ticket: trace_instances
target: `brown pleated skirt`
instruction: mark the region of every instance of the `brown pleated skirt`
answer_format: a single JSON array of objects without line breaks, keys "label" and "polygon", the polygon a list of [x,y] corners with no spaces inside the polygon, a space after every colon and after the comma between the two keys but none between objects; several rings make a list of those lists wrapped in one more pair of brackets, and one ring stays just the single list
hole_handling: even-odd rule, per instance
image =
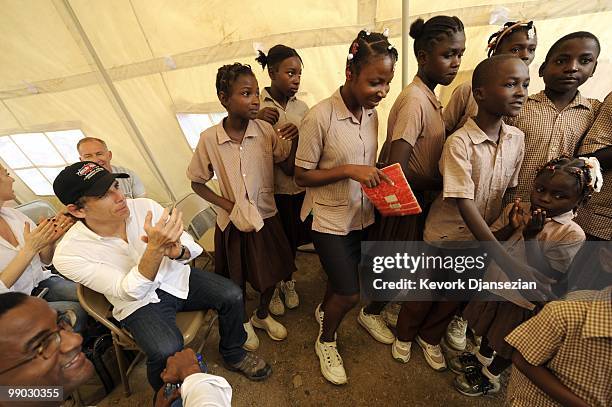
[{"label": "brown pleated skirt", "polygon": [[282,227],[278,212],[275,216],[265,219],[263,228],[257,232],[241,232],[230,222],[225,231],[221,231],[217,224],[215,232],[215,272],[229,278],[244,289],[246,281],[260,293],[272,287],[295,271],[295,265],[290,246]]},{"label": "brown pleated skirt", "polygon": [[285,194],[275,194],[275,202],[282,225],[284,231],[289,242],[294,257],[299,246],[306,244],[311,243],[312,239],[310,234],[312,222],[312,218],[310,215],[303,223],[300,216],[301,210],[305,196],[305,192],[293,195]]},{"label": "brown pleated skirt", "polygon": [[532,317],[537,313],[538,308],[530,311],[500,297],[489,293],[487,296],[488,301],[476,300],[470,301],[463,312],[463,316],[468,322],[468,326],[475,331],[475,335],[486,337],[489,342],[489,346],[499,354],[503,358],[510,360],[514,348],[503,339],[514,330],[518,326]]}]

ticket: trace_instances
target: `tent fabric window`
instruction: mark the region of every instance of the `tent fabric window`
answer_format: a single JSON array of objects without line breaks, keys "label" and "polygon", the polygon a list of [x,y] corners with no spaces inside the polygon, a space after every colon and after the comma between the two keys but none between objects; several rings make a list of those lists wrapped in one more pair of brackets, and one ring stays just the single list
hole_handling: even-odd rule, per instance
[{"label": "tent fabric window", "polygon": [[79,160],[76,145],[79,139],[84,137],[83,131],[76,129],[72,130],[13,134],[0,137],[0,157],[7,165],[30,189],[37,196],[48,196],[53,195],[52,184],[55,178],[64,167]]},{"label": "tent fabric window", "polygon": [[227,112],[214,112],[212,113],[201,114],[185,113],[177,113],[176,115],[183,133],[192,150],[195,150],[199,140],[200,134],[204,130],[217,124],[225,117],[227,116]]}]

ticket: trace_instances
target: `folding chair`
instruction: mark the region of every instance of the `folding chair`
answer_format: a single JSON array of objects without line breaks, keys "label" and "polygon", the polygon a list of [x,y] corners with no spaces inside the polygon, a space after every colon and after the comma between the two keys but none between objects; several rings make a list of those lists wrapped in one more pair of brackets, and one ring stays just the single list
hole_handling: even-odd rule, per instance
[{"label": "folding chair", "polygon": [[[198,242],[209,229],[214,227],[216,223],[216,213],[212,206],[207,202],[194,193],[190,193],[175,203],[177,208],[183,213],[183,221],[187,228],[187,232]],[[214,261],[214,256],[205,249],[204,253],[207,257],[207,262],[203,268],[205,269],[211,261]]]},{"label": "folding chair", "polygon": [[[92,317],[110,330],[112,337],[124,391],[125,397],[129,396],[131,392],[128,378],[134,367],[141,359],[144,354],[138,346],[129,332],[119,326],[111,320],[112,314],[112,306],[108,301],[104,295],[94,291],[80,284],[77,284],[77,293],[79,301],[84,310]],[[179,312],[176,319],[177,325],[183,336],[185,345],[189,344],[194,338],[207,317],[208,319],[203,341],[196,352],[201,352],[207,338],[217,317],[214,311],[210,310],[208,311],[199,311]],[[127,362],[124,355],[123,350],[133,350],[138,352],[138,355],[130,365],[126,366]]]}]

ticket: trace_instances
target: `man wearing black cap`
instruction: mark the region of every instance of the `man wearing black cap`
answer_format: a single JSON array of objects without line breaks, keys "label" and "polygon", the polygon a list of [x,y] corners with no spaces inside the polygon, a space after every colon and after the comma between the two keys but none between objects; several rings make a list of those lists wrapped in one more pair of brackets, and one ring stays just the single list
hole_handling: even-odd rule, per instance
[{"label": "man wearing black cap", "polygon": [[126,199],[118,187],[117,178],[128,177],[123,173],[112,173],[93,162],[80,162],[65,168],[56,178],[53,185],[56,195],[74,217],[80,220],[66,234],[56,249],[53,262],[58,271],[68,278],[104,295],[114,307],[113,316],[130,331],[138,345],[147,354],[147,374],[149,382],[156,391],[163,385],[160,375],[168,357],[183,348],[183,338],[176,325],[175,312],[215,308],[219,315],[220,335],[219,349],[228,369],[240,372],[252,380],[263,380],[269,376],[271,368],[264,360],[252,353],[246,353],[242,346],[247,337],[243,325],[243,301],[241,289],[229,280],[216,274],[203,272],[188,266],[188,262],[203,251],[183,229],[180,211],[175,210],[171,213],[149,198]]}]

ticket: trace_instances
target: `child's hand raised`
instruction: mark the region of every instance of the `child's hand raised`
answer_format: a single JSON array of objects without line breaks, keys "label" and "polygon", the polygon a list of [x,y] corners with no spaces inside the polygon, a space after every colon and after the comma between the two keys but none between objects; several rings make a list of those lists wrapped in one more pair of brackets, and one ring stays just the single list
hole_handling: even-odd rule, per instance
[{"label": "child's hand raised", "polygon": [[276,130],[278,135],[281,139],[288,140],[293,140],[297,138],[298,138],[299,134],[298,128],[292,123],[288,122],[283,125],[277,128]]},{"label": "child's hand raised", "polygon": [[272,107],[265,107],[259,111],[256,117],[258,119],[263,120],[271,124],[271,125],[275,125],[277,122],[279,118],[279,113],[277,109]]},{"label": "child's hand raised", "polygon": [[[521,198],[516,198],[509,214],[509,222],[511,226],[514,230],[518,229],[526,225],[526,221],[528,221],[528,215],[525,214],[520,204]],[[527,219],[525,218],[527,215]]]},{"label": "child's hand raised", "polygon": [[546,211],[539,209],[532,211],[530,218],[529,217],[525,227],[523,230],[523,236],[527,239],[531,239],[535,237],[538,233],[542,231],[545,222],[546,216]]}]

